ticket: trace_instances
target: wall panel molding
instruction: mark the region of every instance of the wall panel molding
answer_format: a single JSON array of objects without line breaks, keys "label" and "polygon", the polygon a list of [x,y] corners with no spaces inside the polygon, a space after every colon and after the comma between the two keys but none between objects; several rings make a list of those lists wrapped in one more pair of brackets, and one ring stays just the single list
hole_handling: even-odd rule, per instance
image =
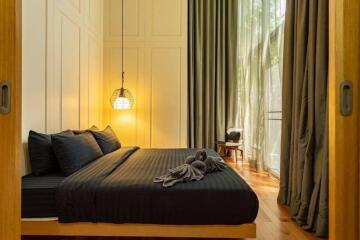
[{"label": "wall panel molding", "polygon": [[187,83],[186,65],[187,43],[186,19],[187,15],[187,0],[126,0],[124,4],[128,14],[124,14],[125,28],[133,24],[133,32],[124,29],[125,65],[124,69],[126,73],[125,87],[130,89],[135,97],[135,109],[130,111],[114,111],[108,102],[113,90],[120,86],[121,68],[121,1],[115,0],[105,0],[104,49],[104,124],[112,124],[124,145],[137,145],[143,147],[156,147],[160,148],[171,147],[187,147],[186,133],[187,129],[187,99],[186,95]]},{"label": "wall panel molding", "polygon": [[[28,21],[23,30],[23,38],[35,38],[34,33],[39,33],[33,45],[34,49],[23,55],[24,68],[29,69],[36,69],[28,78],[24,78],[23,85],[34,84],[34,89],[31,90],[32,94],[41,96],[43,100],[39,104],[37,99],[23,93],[23,104],[34,106],[43,106],[37,115],[31,114],[32,108],[24,109],[23,127],[24,159],[27,158],[26,144],[29,130],[33,129],[41,132],[52,133],[67,129],[83,129],[95,124],[102,128],[103,96],[103,0],[31,0],[32,4],[24,4],[23,15],[28,16],[24,21]],[[24,173],[30,169],[25,163]],[[40,17],[31,16],[40,12]],[[36,52],[43,54],[35,57]]]},{"label": "wall panel molding", "polygon": [[[24,173],[28,165],[26,161],[28,160],[27,147],[28,130],[31,129],[42,132],[46,132],[47,125],[46,120],[46,50],[44,46],[46,45],[46,25],[47,7],[46,0],[35,0],[31,1],[23,1],[22,6],[24,10],[22,16],[23,21],[22,24],[22,52],[23,56],[22,63],[22,85],[23,89],[22,96],[22,128],[23,150],[21,155],[23,164],[22,163]],[[32,10],[36,8],[36,12]]]},{"label": "wall panel molding", "polygon": [[[144,2],[145,0],[124,0],[124,35],[125,41],[133,42],[137,41],[144,42],[144,25],[143,23],[145,19]],[[110,41],[117,42],[121,42],[122,33],[121,18],[121,1],[117,0],[105,0],[104,13],[105,11],[104,18],[105,22],[104,29],[104,41],[106,42]]]},{"label": "wall panel molding", "polygon": [[183,23],[182,19],[183,17],[182,0],[152,0],[151,13],[151,36],[161,36],[166,37],[170,36],[181,37],[182,33],[182,23]]},{"label": "wall panel molding", "polygon": [[[59,33],[60,45],[55,47],[60,53],[54,54],[60,58],[55,60],[56,64],[55,69],[57,69],[56,73],[55,80],[60,82],[56,84],[58,85],[59,95],[58,99],[60,106],[60,116],[59,120],[60,130],[71,129],[80,129],[80,50],[81,43],[80,38],[81,26],[77,25],[66,16],[61,16],[61,26],[59,26]],[[58,26],[54,27],[57,29]]]},{"label": "wall panel molding", "polygon": [[[150,101],[151,121],[151,140],[150,145],[155,148],[162,147],[176,147],[181,145],[181,123],[181,78],[181,48],[172,47],[174,48],[151,48],[151,71],[150,76],[151,80],[151,97]],[[171,114],[168,114],[169,109]],[[164,113],[165,110],[168,113]]]}]

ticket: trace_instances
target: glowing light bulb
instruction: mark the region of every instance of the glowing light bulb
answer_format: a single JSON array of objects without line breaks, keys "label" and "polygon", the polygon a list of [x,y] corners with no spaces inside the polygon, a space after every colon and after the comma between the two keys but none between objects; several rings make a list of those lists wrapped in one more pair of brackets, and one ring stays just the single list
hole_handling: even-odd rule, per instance
[{"label": "glowing light bulb", "polygon": [[130,100],[128,98],[122,97],[118,97],[114,102],[113,108],[117,110],[123,110],[130,109]]}]

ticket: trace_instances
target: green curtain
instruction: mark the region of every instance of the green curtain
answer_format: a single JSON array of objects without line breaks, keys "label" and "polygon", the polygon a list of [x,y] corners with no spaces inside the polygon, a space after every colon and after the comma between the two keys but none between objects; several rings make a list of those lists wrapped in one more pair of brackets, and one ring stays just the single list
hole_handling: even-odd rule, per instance
[{"label": "green curtain", "polygon": [[326,236],[328,232],[328,126],[327,122],[328,84],[328,0],[287,0],[285,24],[283,83],[283,119],[282,130],[281,161],[279,202],[290,206],[292,218],[304,228],[314,231],[319,236]]},{"label": "green curtain", "polygon": [[237,51],[238,41],[237,37],[238,11],[238,0],[227,1],[221,0],[189,0],[188,41],[189,46],[188,59],[188,70],[189,132],[189,146],[199,148],[214,148],[217,140],[224,140],[226,129],[232,127],[237,127],[239,111],[237,93]]}]

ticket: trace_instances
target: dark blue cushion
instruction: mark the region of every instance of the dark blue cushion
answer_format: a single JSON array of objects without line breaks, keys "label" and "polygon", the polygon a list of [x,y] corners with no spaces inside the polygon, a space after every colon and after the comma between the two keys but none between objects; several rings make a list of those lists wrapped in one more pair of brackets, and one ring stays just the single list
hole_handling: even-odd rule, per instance
[{"label": "dark blue cushion", "polygon": [[95,138],[101,149],[104,154],[107,154],[112,152],[122,147],[116,135],[110,126],[108,126],[102,131],[97,131],[89,130],[89,132],[91,132]]},{"label": "dark blue cushion", "polygon": [[76,135],[82,134],[91,130],[96,131],[98,131],[99,130],[97,126],[93,125],[93,126],[87,129],[83,130],[73,130],[73,133]]},{"label": "dark blue cushion", "polygon": [[[31,168],[34,175],[39,175],[46,174],[52,172],[56,172],[60,170],[53,150],[52,148],[51,135],[39,133],[34,131],[30,131],[28,139],[28,145],[30,161]],[[57,134],[53,134],[53,136],[65,136],[74,135],[72,131],[68,130]]]},{"label": "dark blue cushion", "polygon": [[52,136],[52,142],[54,151],[60,167],[62,172],[66,177],[77,171],[87,164],[97,159],[103,155],[102,151],[94,138],[91,133],[86,132],[78,135],[68,136]]}]

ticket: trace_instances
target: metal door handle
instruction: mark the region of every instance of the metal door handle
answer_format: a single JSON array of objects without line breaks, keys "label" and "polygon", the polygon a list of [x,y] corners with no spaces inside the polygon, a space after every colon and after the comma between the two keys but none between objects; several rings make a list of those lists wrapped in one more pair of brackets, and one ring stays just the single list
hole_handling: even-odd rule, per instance
[{"label": "metal door handle", "polygon": [[341,82],[340,87],[340,111],[343,116],[349,116],[352,114],[353,102],[352,104],[353,98],[352,88],[352,84],[350,81],[344,80],[346,81]]},{"label": "metal door handle", "polygon": [[11,99],[10,97],[11,93],[10,88],[10,84],[8,81],[4,81],[0,83],[0,114],[6,114],[10,113],[11,109],[10,107],[11,105]]}]

